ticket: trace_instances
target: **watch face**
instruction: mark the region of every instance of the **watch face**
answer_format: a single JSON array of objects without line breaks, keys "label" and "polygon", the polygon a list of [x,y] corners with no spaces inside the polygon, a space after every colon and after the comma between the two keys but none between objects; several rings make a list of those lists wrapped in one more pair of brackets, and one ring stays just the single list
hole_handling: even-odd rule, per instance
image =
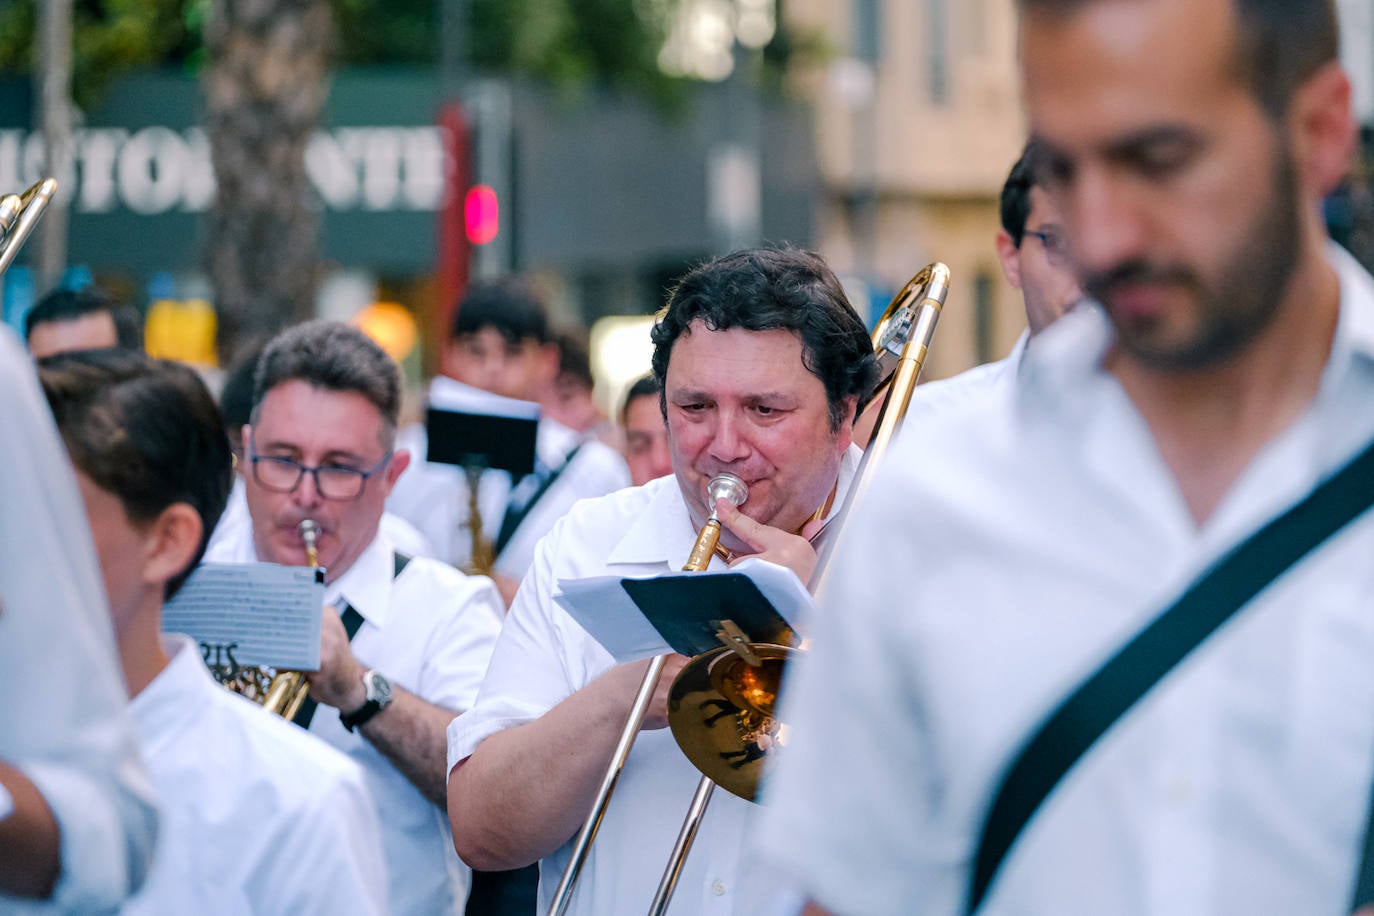
[{"label": "watch face", "polygon": [[376,672],[370,672],[367,685],[367,699],[378,703],[384,706],[390,702],[392,695],[391,686],[384,676]]}]

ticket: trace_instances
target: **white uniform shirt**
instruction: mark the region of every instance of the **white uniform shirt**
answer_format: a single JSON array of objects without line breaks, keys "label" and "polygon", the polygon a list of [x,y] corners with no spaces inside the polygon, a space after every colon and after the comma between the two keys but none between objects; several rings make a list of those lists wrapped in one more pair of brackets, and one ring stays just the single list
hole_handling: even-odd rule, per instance
[{"label": "white uniform shirt", "polygon": [[[0,550],[0,756],[36,784],[60,826],[62,871],[49,906],[63,912],[96,911],[119,904],[144,875],[152,853],[157,821],[152,791],[140,760],[97,560],[75,478],[26,353],[6,328],[0,333]],[[0,912],[26,912],[31,907],[0,894]]]},{"label": "white uniform shirt", "polygon": [[[448,731],[450,769],[494,733],[533,721],[616,664],[610,654],[551,600],[557,581],[604,575],[643,576],[681,571],[697,536],[675,476],[669,476],[598,499],[579,503],[540,544],[534,565],[513,602],[475,708],[454,720]],[[640,732],[580,878],[569,912],[591,916],[646,910],[650,904],[700,777],[666,729]],[[722,790],[715,793],[675,893],[670,914],[723,914],[731,912],[746,876],[739,856],[752,805]],[[546,912],[571,852],[571,841],[540,863],[539,909]],[[843,463],[835,506],[840,506],[857,461],[857,449],[850,449]]]},{"label": "white uniform shirt", "polygon": [[[484,577],[468,577],[435,560],[415,557],[393,582],[394,550],[384,534],[380,534],[343,575],[326,586],[326,602],[340,606],[350,603],[364,619],[351,645],[358,663],[381,672],[391,682],[440,707],[461,711],[472,706],[501,624],[504,606],[492,582]],[[391,909],[396,914],[461,913],[471,875],[454,854],[446,812],[428,800],[390,761],[357,731],[350,733],[340,723],[338,710],[320,705],[311,723],[311,733],[349,754],[362,765],[382,819],[382,839],[388,866]],[[246,516],[241,528],[227,534],[210,560],[221,562],[254,562],[258,560]]]},{"label": "white uniform shirt", "polygon": [[[1101,362],[1112,335],[1101,310],[1080,307],[1037,337],[1018,385],[963,412],[945,411],[908,427],[856,515],[831,582],[834,614],[823,614],[813,651],[795,668],[782,716],[792,722],[792,745],[769,790],[758,846],[806,893],[838,913],[960,913],[979,831],[1001,773],[1038,725],[1078,684],[1181,594],[1218,557],[1301,497],[1374,437],[1374,281],[1346,253],[1332,250],[1341,283],[1340,325],[1318,395],[1304,414],[1260,451],[1201,529],[1196,526],[1140,415]],[[1142,700],[1080,761],[1023,831],[984,903],[983,914],[1345,914],[1374,777],[1374,514],[1366,514],[1281,578]]]},{"label": "white uniform shirt", "polygon": [[983,364],[951,377],[921,384],[915,390],[909,409],[919,414],[929,410],[959,409],[974,399],[991,395],[1000,389],[1014,384],[1020,370],[1029,341],[1029,331],[1023,331],[1008,356],[1000,360]]},{"label": "white uniform shirt", "polygon": [[[521,580],[533,561],[536,544],[578,500],[605,495],[631,485],[628,468],[620,454],[600,441],[582,436],[549,418],[540,416],[536,436],[536,454],[546,468],[563,470],[524,517],[498,556],[494,570],[515,580]],[[460,568],[468,565],[472,553],[468,526],[468,488],[462,467],[426,462],[427,438],[423,425],[412,425],[399,432],[397,447],[409,449],[413,459],[388,498],[387,509],[415,525],[434,546],[437,556]],[[478,487],[478,504],[485,536],[495,543],[512,495],[511,475],[507,471],[491,470],[482,474]],[[431,399],[441,403],[445,390],[476,390],[441,376],[431,382]],[[562,467],[572,449],[579,448],[571,462]],[[532,489],[532,479],[523,482]]]},{"label": "white uniform shirt", "polygon": [[215,683],[191,641],[183,636],[163,637],[171,662],[132,702],[140,742],[163,813],[153,868],[143,889],[121,912],[133,914],[359,913],[386,913],[386,871],[381,851],[377,813],[360,768],[348,757]]}]

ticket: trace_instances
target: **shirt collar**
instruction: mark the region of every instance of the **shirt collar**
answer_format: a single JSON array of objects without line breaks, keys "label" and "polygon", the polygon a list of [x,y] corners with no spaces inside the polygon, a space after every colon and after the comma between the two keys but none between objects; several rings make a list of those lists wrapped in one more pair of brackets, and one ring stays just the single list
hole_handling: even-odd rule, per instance
[{"label": "shirt collar", "polygon": [[384,626],[390,615],[390,602],[392,583],[394,576],[394,550],[385,535],[379,531],[377,535],[347,571],[326,586],[325,601],[341,609],[345,603],[353,607],[367,622],[379,627]]},{"label": "shirt collar", "polygon": [[169,664],[136,696],[131,699],[130,707],[139,735],[141,751],[147,755],[157,749],[161,739],[177,735],[185,725],[199,717],[205,698],[206,688],[220,689],[213,681],[194,643],[189,637],[178,634],[163,634],[161,638],[163,650],[169,657]]}]

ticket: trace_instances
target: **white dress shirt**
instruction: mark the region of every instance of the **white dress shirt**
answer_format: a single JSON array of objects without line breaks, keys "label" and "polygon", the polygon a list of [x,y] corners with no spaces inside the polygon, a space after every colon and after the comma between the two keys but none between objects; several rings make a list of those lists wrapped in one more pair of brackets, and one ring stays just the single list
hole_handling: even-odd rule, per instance
[{"label": "white dress shirt", "polygon": [[[697,533],[675,477],[667,476],[641,486],[577,504],[540,545],[534,565],[515,598],[475,707],[453,721],[448,730],[450,770],[491,734],[533,721],[616,664],[611,655],[552,600],[558,581],[605,575],[640,577],[679,571],[691,551]],[[678,748],[669,728],[640,732],[585,865],[569,912],[589,916],[642,911],[650,904],[700,776]],[[678,884],[670,912],[674,914],[722,914],[731,912],[748,869],[739,856],[752,805],[722,790],[715,793]],[[572,840],[540,863],[539,909],[546,912],[569,857]],[[857,462],[857,448],[845,454],[835,506],[840,506]],[[712,568],[723,564],[719,557],[712,557]]]},{"label": "white dress shirt", "polygon": [[[578,500],[605,495],[631,485],[628,467],[618,452],[594,438],[586,438],[546,416],[540,417],[536,434],[536,455],[545,468],[563,470],[528,512],[498,556],[493,570],[518,581],[532,565],[536,544]],[[416,424],[401,430],[396,447],[410,450],[412,462],[399,479],[388,500],[387,509],[412,523],[429,539],[439,557],[459,568],[468,566],[471,556],[471,541],[468,530],[468,491],[465,473],[459,466],[426,462],[427,440],[425,426]],[[490,470],[483,473],[478,484],[478,506],[485,536],[495,543],[512,496],[511,475],[506,471]],[[452,379],[437,377],[431,382],[430,400],[441,404],[447,393],[477,391]],[[574,448],[579,449],[565,468],[563,464]],[[523,481],[526,488],[533,490],[534,479]]]},{"label": "white dress shirt", "polygon": [[[385,534],[379,534],[345,573],[326,587],[325,600],[334,605],[351,604],[365,620],[352,641],[352,651],[361,665],[379,670],[387,679],[436,706],[458,711],[471,708],[501,625],[504,604],[489,578],[465,576],[445,564],[426,558],[414,558],[394,581],[394,550]],[[396,914],[432,914],[461,912],[471,875],[454,853],[446,813],[431,802],[358,731],[350,733],[340,723],[338,710],[320,705],[311,723],[311,733],[349,754],[362,765],[382,817],[382,838],[388,866],[391,909]],[[208,560],[223,562],[257,562],[250,525],[246,518],[240,528],[229,532]]]},{"label": "white dress shirt", "polygon": [[[759,847],[802,891],[838,913],[961,913],[979,831],[1002,771],[1037,727],[1077,685],[1181,594],[1214,561],[1352,457],[1374,434],[1374,281],[1345,252],[1332,249],[1342,288],[1339,326],[1319,392],[1304,414],[1260,450],[1203,526],[1196,525],[1144,422],[1102,360],[1112,340],[1109,322],[1098,308],[1078,308],[1037,337],[1015,388],[907,427],[850,526],[812,651],[795,667],[782,713],[792,724],[792,743],[767,794]],[[1344,914],[1353,882],[1374,771],[1374,514],[1366,514],[1281,578],[1167,677],[1089,751],[1025,828],[985,901],[983,914]]]},{"label": "white dress shirt", "polygon": [[[0,756],[38,787],[60,827],[62,870],[49,906],[61,912],[95,912],[119,904],[143,878],[152,853],[157,825],[153,794],[141,762],[94,547],[73,472],[36,379],[32,362],[8,329],[0,328],[0,549]],[[0,912],[25,912],[29,906],[0,894]]]},{"label": "white dress shirt", "polygon": [[377,812],[359,766],[343,754],[215,683],[188,637],[163,636],[171,662],[131,703],[143,751],[163,813],[153,868],[142,891],[121,911],[128,914],[356,913],[387,913],[386,872],[381,850]]},{"label": "white dress shirt", "polygon": [[959,409],[974,399],[987,396],[1016,382],[1030,339],[1029,330],[1022,333],[1006,358],[977,366],[951,377],[924,383],[916,387],[909,409],[920,414],[930,410]]}]

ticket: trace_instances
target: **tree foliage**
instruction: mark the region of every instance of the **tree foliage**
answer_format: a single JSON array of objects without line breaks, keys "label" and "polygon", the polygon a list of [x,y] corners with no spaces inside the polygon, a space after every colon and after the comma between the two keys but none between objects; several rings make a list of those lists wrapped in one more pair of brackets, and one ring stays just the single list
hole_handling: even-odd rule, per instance
[{"label": "tree foliage", "polygon": [[[660,72],[656,59],[675,0],[465,0],[467,24],[463,53],[469,66],[477,73],[526,76],[567,90],[602,84],[624,88],[661,100],[674,98],[682,82]],[[203,32],[212,0],[75,0],[75,88],[78,104],[89,105],[118,72],[139,67],[179,67],[198,74],[206,62]],[[329,0],[335,24],[334,62],[351,65],[407,64],[437,66],[441,60],[441,0]],[[11,0],[0,4],[0,71],[32,72],[37,0]]]}]

